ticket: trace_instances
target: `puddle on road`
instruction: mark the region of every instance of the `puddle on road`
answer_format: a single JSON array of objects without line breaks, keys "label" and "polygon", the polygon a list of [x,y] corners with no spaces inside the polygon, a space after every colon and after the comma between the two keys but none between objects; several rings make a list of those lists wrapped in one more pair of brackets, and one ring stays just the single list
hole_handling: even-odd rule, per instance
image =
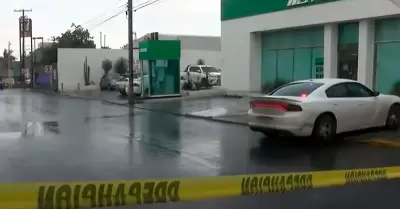
[{"label": "puddle on road", "polygon": [[49,121],[47,122],[30,122],[26,123],[23,129],[22,134],[24,136],[42,136],[46,134],[47,133],[59,134],[60,133],[59,124],[57,121]]},{"label": "puddle on road", "polygon": [[189,113],[192,115],[206,117],[216,117],[220,116],[225,115],[229,112],[228,111],[226,108],[212,108],[214,109],[210,109],[202,111],[195,112]]},{"label": "puddle on road", "polygon": [[0,121],[0,141],[5,140],[19,139],[24,137],[35,136],[43,136],[49,134],[58,134],[60,133],[59,124],[57,121],[39,122],[32,122],[23,123],[15,121]]},{"label": "puddle on road", "polygon": [[22,132],[1,132],[0,135],[0,141],[6,140],[17,139],[21,138],[22,134]]}]

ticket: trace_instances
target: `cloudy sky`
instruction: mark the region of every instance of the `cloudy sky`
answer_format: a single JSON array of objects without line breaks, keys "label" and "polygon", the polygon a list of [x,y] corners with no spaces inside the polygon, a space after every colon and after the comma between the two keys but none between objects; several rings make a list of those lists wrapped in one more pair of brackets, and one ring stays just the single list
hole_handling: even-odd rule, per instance
[{"label": "cloudy sky", "polygon": [[[57,36],[70,27],[71,23],[81,24],[85,27],[89,29],[98,47],[100,42],[100,31],[107,35],[106,44],[113,48],[118,48],[127,43],[127,19],[124,13],[103,24],[99,25],[105,19],[118,13],[121,9],[126,0],[0,0],[0,14],[1,12],[0,26],[2,27],[0,35],[0,49],[6,48],[9,40],[11,43],[11,48],[15,51],[14,55],[18,56],[18,18],[21,14],[13,11],[16,9],[26,8],[34,10],[26,14],[33,20],[33,36],[44,37],[46,42],[51,36]],[[133,26],[139,37],[147,33],[156,31],[161,33],[176,34],[213,35],[220,35],[220,0],[160,0],[160,2],[137,11],[134,14]],[[133,5],[139,5],[148,0],[133,0]]]}]

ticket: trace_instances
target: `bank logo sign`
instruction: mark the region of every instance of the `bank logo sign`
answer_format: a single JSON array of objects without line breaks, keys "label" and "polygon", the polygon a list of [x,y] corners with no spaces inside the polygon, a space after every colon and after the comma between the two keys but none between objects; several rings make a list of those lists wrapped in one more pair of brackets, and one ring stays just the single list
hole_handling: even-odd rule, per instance
[{"label": "bank logo sign", "polygon": [[287,7],[288,5],[288,7],[301,5],[311,3],[315,1],[313,0],[288,0]]}]

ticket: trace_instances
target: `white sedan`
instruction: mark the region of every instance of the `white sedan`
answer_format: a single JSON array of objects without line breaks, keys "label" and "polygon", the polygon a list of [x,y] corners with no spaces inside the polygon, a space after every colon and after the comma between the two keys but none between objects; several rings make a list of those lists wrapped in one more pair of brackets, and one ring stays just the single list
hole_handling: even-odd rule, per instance
[{"label": "white sedan", "polygon": [[399,128],[400,106],[400,97],[392,95],[385,95],[370,89],[358,82],[352,80],[342,79],[312,79],[310,80],[295,81],[280,87],[263,97],[253,98],[250,104],[251,109],[248,111],[250,128],[254,131],[261,132],[268,136],[280,134],[284,134],[296,136],[311,136],[316,139],[323,141],[331,141],[335,139],[335,134],[376,127],[386,127],[396,130]]}]

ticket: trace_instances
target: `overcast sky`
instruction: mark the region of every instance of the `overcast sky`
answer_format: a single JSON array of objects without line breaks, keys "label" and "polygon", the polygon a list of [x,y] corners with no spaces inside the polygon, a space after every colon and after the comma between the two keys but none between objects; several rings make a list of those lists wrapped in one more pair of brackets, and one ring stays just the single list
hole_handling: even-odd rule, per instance
[{"label": "overcast sky", "polygon": [[[72,22],[80,24],[89,29],[95,40],[97,46],[99,46],[100,40],[100,31],[107,35],[106,44],[112,48],[118,48],[127,43],[127,19],[125,13],[97,27],[94,27],[105,19],[117,13],[121,10],[119,6],[124,4],[127,0],[0,0],[1,25],[0,42],[0,47],[1,51],[7,47],[8,41],[11,41],[11,48],[15,51],[14,55],[18,57],[18,17],[22,14],[14,12],[14,9],[20,9],[22,8],[34,10],[26,14],[33,20],[33,36],[40,37],[44,37],[45,41],[52,36],[57,36],[68,29]],[[134,15],[133,26],[139,37],[150,32],[156,32],[172,34],[215,35],[220,36],[220,0],[161,0],[160,2],[137,11]],[[133,0],[134,6],[148,0]]]}]

